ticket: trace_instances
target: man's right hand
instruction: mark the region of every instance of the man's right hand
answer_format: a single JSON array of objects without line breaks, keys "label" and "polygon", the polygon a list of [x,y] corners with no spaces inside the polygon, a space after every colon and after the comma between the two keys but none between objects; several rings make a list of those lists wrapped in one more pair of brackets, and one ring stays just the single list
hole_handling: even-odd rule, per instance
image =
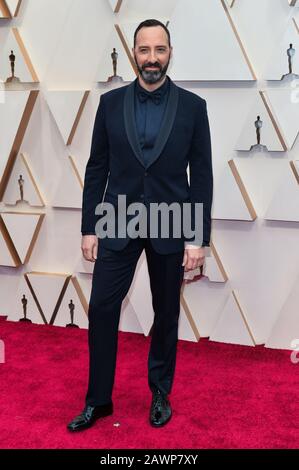
[{"label": "man's right hand", "polygon": [[95,235],[83,235],[82,237],[81,248],[83,256],[87,261],[95,262],[96,258],[97,258],[98,244],[98,237]]}]

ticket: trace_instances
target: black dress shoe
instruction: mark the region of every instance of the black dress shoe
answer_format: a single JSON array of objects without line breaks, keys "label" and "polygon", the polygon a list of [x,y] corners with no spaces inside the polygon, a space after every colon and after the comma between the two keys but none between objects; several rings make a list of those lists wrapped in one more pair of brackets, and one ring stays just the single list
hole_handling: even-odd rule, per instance
[{"label": "black dress shoe", "polygon": [[86,405],[81,414],[77,416],[67,425],[67,429],[73,432],[82,430],[87,428],[93,425],[96,420],[102,417],[108,416],[113,413],[113,404],[112,402],[108,404],[96,406]]},{"label": "black dress shoe", "polygon": [[172,412],[169,400],[166,395],[159,390],[153,392],[152,401],[150,411],[150,424],[155,427],[160,427],[166,424],[170,419],[172,415]]}]

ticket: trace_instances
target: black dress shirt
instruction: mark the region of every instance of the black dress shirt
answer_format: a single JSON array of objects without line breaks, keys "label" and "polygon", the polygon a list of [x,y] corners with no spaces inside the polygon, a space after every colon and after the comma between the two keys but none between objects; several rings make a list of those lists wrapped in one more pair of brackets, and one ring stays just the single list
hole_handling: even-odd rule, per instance
[{"label": "black dress shirt", "polygon": [[143,155],[144,161],[147,162],[147,155],[154,146],[162,121],[166,107],[169,93],[169,79],[167,76],[164,82],[160,87],[155,90],[150,92],[141,86],[138,79],[136,80],[135,95],[135,114],[137,131]]}]

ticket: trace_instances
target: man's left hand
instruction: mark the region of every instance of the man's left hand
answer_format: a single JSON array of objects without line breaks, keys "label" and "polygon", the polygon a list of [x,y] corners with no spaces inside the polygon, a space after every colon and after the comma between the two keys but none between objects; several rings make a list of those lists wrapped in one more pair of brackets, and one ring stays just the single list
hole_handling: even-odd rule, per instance
[{"label": "man's left hand", "polygon": [[205,260],[205,248],[203,247],[199,247],[191,245],[186,245],[185,248],[184,256],[182,266],[185,266],[185,272],[196,269],[197,268],[203,265]]}]

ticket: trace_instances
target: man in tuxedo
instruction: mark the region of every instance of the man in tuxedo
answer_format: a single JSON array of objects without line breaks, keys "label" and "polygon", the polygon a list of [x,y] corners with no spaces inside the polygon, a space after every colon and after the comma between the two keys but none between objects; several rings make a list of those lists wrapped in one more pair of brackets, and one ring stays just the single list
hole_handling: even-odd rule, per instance
[{"label": "man in tuxedo", "polygon": [[[89,381],[84,410],[68,424],[69,431],[78,431],[91,426],[97,419],[113,413],[112,393],[114,381],[117,350],[118,328],[122,302],[130,287],[138,260],[144,248],[148,267],[154,317],[148,361],[148,384],[152,394],[149,412],[149,423],[155,427],[163,426],[170,420],[172,413],[169,397],[173,384],[178,336],[178,322],[180,310],[180,292],[184,272],[203,265],[210,241],[213,182],[210,133],[206,102],[203,98],[176,85],[166,73],[172,56],[170,33],[163,23],[152,19],[141,23],[135,31],[133,53],[139,75],[130,85],[111,90],[101,95],[93,130],[90,156],[86,168],[84,184],[82,211],[82,251],[85,259],[95,263],[89,307]],[[126,196],[127,204],[138,203],[147,208],[156,203],[178,204],[180,208],[186,203],[190,205],[190,220],[192,228],[196,227],[196,205],[201,203],[202,215],[201,236],[174,235],[174,227],[181,226],[181,220],[171,219],[169,236],[164,237],[158,223],[158,234],[151,237],[151,219],[146,215],[149,225],[145,236],[122,235],[118,232],[112,236],[104,236],[102,231],[103,213],[99,214],[99,207],[103,207],[103,203],[110,203],[115,211],[115,222],[118,229],[122,228],[117,217],[122,209],[118,205],[120,195]],[[125,223],[132,222],[132,217],[126,212]],[[189,164],[189,182],[187,170]]]}]

